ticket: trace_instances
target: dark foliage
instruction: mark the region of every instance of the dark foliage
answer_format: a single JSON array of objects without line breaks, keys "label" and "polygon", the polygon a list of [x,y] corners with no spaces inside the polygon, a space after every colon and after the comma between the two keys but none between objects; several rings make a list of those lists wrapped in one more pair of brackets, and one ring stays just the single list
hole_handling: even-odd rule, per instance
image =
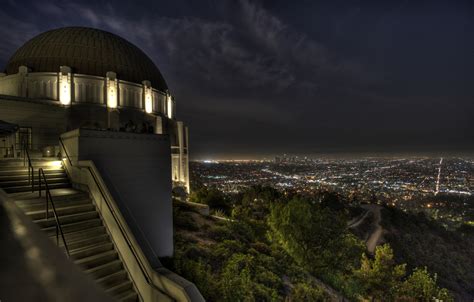
[{"label": "dark foliage", "polygon": [[464,232],[446,230],[443,226],[427,217],[423,213],[415,214],[411,214],[405,213],[395,208],[383,208],[382,213],[383,217],[382,222],[383,228],[389,231],[384,237],[390,243],[394,250],[396,258],[398,262],[406,262],[410,268],[419,267],[428,267],[431,272],[437,274],[440,285],[447,288],[456,294],[459,300],[470,300],[474,299],[474,241],[472,236],[467,234],[470,233],[469,226],[463,227]]}]

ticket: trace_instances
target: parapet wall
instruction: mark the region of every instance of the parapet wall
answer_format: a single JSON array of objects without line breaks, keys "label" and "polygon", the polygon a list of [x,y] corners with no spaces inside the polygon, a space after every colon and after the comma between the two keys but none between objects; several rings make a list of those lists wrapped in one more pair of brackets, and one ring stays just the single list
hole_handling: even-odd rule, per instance
[{"label": "parapet wall", "polygon": [[172,218],[170,145],[168,135],[140,134],[79,129],[63,134],[61,137],[72,161],[92,160],[101,174],[110,192],[116,201],[122,213],[143,251],[153,266],[159,266],[158,257],[173,256],[173,223]]}]

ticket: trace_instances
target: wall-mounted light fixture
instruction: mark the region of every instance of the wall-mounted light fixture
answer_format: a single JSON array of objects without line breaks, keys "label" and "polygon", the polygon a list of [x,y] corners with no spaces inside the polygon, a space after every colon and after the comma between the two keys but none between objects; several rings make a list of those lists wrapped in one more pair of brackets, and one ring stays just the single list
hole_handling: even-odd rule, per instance
[{"label": "wall-mounted light fixture", "polygon": [[145,88],[145,109],[146,113],[152,113],[153,109],[152,97],[152,93],[151,88]]},{"label": "wall-mounted light fixture", "polygon": [[107,97],[107,107],[113,109],[117,108],[118,104],[118,82],[116,78],[116,73],[114,72],[107,72],[106,77]]},{"label": "wall-mounted light fixture", "polygon": [[145,112],[148,113],[152,113],[153,111],[153,98],[152,93],[151,82],[147,80],[143,81],[142,82],[143,86],[144,100],[144,104]]},{"label": "wall-mounted light fixture", "polygon": [[167,99],[167,113],[169,118],[171,119],[173,116],[173,106],[172,99],[171,95],[168,94]]},{"label": "wall-mounted light fixture", "polygon": [[59,81],[59,99],[61,104],[64,105],[70,105],[71,103],[71,87],[72,77],[71,68],[67,66],[60,66]]}]

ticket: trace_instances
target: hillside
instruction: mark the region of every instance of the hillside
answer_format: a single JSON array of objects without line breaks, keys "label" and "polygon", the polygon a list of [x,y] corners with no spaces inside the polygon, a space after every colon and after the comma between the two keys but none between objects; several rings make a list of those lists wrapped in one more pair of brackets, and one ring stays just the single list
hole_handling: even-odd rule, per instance
[{"label": "hillside", "polygon": [[448,231],[435,221],[428,218],[423,214],[409,214],[394,208],[383,208],[382,213],[382,219],[381,223],[384,229],[384,238],[393,248],[395,256],[398,262],[407,263],[409,267],[427,267],[431,271],[437,274],[440,285],[451,290],[459,301],[474,301],[474,236],[472,232],[468,232],[469,227],[465,227],[466,232],[456,231]]},{"label": "hillside", "polygon": [[280,251],[259,240],[255,229],[246,228],[246,224],[228,221],[208,216],[201,215],[196,209],[186,203],[175,202],[174,207],[175,229],[175,257],[171,259],[166,259],[162,262],[196,284],[207,301],[232,301],[240,296],[246,299],[250,296],[258,301],[280,301],[286,298],[290,301],[299,301],[297,291],[303,292],[304,301],[342,301],[343,297],[333,289],[316,278],[312,278],[311,282],[299,282],[310,277],[299,269]]},{"label": "hillside", "polygon": [[[389,244],[380,245],[386,237],[381,224],[381,207],[368,205],[364,208],[371,212],[366,214],[363,208],[345,206],[340,196],[335,193],[321,192],[310,197],[282,194],[272,188],[255,186],[237,195],[224,195],[214,190],[203,189],[192,196],[193,201],[206,201],[212,212],[228,218],[218,218],[201,215],[191,204],[176,201],[174,205],[175,253],[173,258],[161,260],[164,265],[196,284],[207,301],[411,301],[435,298],[452,301],[448,291],[439,287],[431,270],[422,268],[406,269],[405,263],[395,260],[392,249]],[[369,248],[378,245],[373,251],[367,252],[364,240]]]}]

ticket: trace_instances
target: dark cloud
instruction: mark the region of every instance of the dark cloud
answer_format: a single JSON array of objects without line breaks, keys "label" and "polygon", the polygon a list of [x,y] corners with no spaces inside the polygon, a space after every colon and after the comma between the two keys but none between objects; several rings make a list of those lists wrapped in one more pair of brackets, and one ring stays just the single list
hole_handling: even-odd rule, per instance
[{"label": "dark cloud", "polygon": [[303,1],[290,5],[288,1],[203,1],[198,4],[183,0],[174,2],[116,2],[58,1],[21,3],[11,2],[0,16],[0,63],[4,63],[12,52],[27,39],[46,29],[70,25],[81,25],[101,28],[119,34],[142,48],[159,66],[178,101],[178,115],[191,126],[191,141],[195,156],[200,157],[212,154],[270,154],[279,152],[372,151],[418,150],[423,151],[469,151],[473,146],[473,76],[472,39],[468,40],[474,26],[472,18],[472,6],[444,2],[422,5],[406,2],[396,5],[353,3],[319,4],[312,1]]}]

